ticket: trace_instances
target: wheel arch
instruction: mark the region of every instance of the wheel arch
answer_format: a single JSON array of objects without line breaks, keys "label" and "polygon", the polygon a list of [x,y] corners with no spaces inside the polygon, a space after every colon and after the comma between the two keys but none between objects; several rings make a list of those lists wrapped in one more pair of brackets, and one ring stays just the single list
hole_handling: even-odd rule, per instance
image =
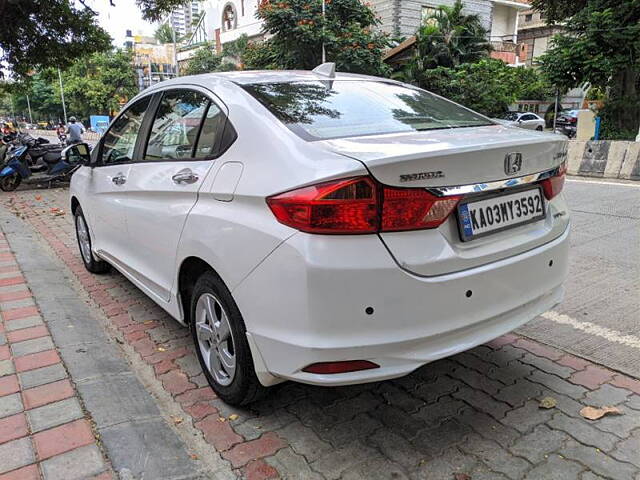
[{"label": "wheel arch", "polygon": [[204,273],[209,271],[216,275],[221,282],[226,284],[212,265],[198,256],[190,256],[183,259],[178,270],[178,292],[179,300],[182,310],[184,323],[189,324],[191,320],[190,317],[190,301],[194,286],[199,277]]},{"label": "wheel arch", "polygon": [[80,205],[80,203],[76,196],[72,196],[71,199],[71,213],[75,215],[76,208],[77,209]]}]

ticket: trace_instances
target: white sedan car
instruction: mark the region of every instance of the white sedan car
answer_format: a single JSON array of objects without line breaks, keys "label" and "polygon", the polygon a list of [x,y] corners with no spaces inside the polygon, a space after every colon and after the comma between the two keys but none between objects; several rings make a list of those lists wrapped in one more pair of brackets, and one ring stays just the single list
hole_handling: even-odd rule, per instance
[{"label": "white sedan car", "polygon": [[531,112],[509,112],[501,119],[494,119],[499,123],[510,126],[539,131],[543,131],[545,126],[545,120],[536,114]]},{"label": "white sedan car", "polygon": [[99,273],[115,267],[178,321],[190,327],[202,368],[215,392],[231,405],[250,402],[267,386],[286,380],[330,386],[370,382],[403,376],[432,361],[460,352],[509,332],[560,302],[567,268],[569,213],[562,195],[567,144],[564,137],[512,129],[419,88],[386,79],[335,73],[327,65],[313,71],[230,72],[178,78],[155,85],[133,98],[111,124],[89,157],[83,145],[67,148],[67,158],[75,156],[84,164],[71,179],[71,201],[81,256],[88,271]]}]

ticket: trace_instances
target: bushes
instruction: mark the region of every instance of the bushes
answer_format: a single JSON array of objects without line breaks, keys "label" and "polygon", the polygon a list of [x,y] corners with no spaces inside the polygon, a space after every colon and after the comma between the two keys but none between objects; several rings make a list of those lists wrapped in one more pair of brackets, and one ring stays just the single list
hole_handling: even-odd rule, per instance
[{"label": "bushes", "polygon": [[420,87],[447,98],[488,116],[498,116],[507,110],[509,105],[520,99],[528,99],[532,100],[548,98],[552,93],[552,89],[540,76],[535,70],[518,67],[510,67],[500,60],[486,58],[475,63],[466,63],[453,68],[440,67],[421,71],[416,78],[416,84]]}]

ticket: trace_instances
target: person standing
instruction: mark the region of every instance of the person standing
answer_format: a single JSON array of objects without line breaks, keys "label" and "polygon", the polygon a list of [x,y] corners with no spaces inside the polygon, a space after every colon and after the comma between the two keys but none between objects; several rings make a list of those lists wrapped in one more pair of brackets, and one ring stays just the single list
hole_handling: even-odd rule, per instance
[{"label": "person standing", "polygon": [[68,144],[72,145],[73,144],[82,143],[82,133],[85,131],[81,123],[77,122],[75,117],[71,116],[69,119],[69,124],[67,128],[67,134],[69,135],[68,140]]}]

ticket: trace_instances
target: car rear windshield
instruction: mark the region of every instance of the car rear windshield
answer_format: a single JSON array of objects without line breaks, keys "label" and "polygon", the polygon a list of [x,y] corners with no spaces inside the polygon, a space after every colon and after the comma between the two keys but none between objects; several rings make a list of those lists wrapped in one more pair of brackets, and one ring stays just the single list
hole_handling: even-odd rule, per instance
[{"label": "car rear windshield", "polygon": [[490,120],[456,104],[425,91],[387,82],[359,80],[311,81],[249,84],[242,86],[295,133],[308,140],[318,140],[391,133],[480,126],[493,124]]}]

